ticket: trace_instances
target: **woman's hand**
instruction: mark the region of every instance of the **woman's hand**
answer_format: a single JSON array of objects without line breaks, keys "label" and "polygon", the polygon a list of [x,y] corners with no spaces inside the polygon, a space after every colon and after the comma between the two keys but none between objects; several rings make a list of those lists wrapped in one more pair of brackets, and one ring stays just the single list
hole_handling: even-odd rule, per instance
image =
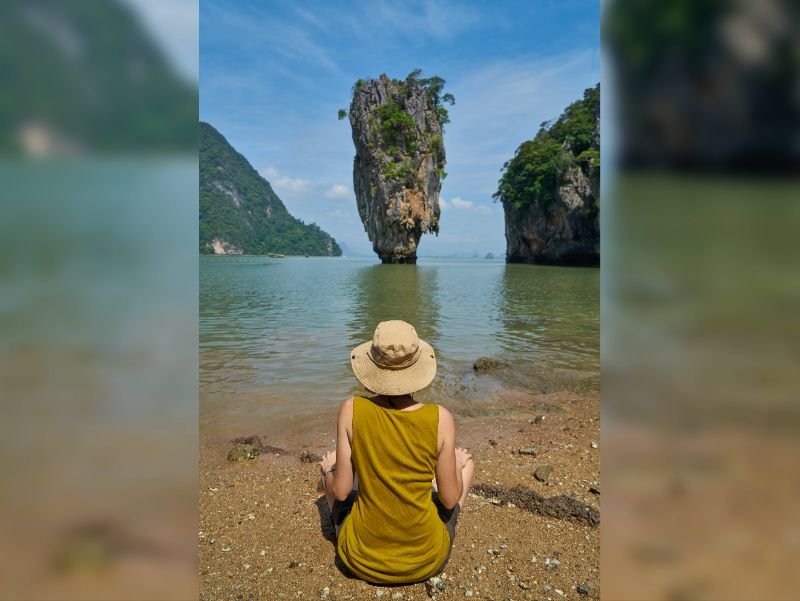
[{"label": "woman's hand", "polygon": [[472,460],[472,456],[466,449],[459,447],[455,448],[456,462],[456,466],[459,471],[463,469],[467,464],[468,462]]},{"label": "woman's hand", "polygon": [[330,472],[335,471],[336,463],[336,452],[329,451],[324,454],[322,459],[319,464],[320,470],[323,478],[326,478]]}]

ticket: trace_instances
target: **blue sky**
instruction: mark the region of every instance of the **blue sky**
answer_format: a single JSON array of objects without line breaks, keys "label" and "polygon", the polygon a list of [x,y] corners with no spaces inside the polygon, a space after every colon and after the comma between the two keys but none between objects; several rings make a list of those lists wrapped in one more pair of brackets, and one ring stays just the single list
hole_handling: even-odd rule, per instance
[{"label": "blue sky", "polygon": [[199,6],[197,0],[122,0],[135,11],[143,25],[160,47],[177,73],[190,83],[197,85],[199,68],[198,39]]},{"label": "blue sky", "polygon": [[383,73],[400,79],[419,66],[425,75],[439,75],[447,80],[446,89],[457,99],[444,133],[448,176],[442,187],[442,212],[439,237],[424,234],[419,247],[420,256],[445,256],[457,253],[505,252],[503,211],[492,199],[503,163],[511,157],[519,144],[534,135],[541,122],[553,118],[600,78],[598,0],[533,0],[518,2],[457,2],[436,0],[420,2],[277,2],[262,0],[200,0],[200,117],[218,129],[270,182],[291,213],[307,222],[315,222],[353,251],[371,255],[371,246],[358,216],[352,184],[353,144],[348,120],[337,121],[337,109],[349,107],[350,90],[357,78],[374,78]]}]

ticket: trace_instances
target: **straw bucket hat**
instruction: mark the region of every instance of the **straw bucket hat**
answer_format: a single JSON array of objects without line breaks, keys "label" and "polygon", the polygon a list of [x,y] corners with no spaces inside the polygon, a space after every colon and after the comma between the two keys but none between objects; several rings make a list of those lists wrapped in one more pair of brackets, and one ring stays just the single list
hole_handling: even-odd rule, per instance
[{"label": "straw bucket hat", "polygon": [[361,344],[351,351],[351,367],[356,377],[366,388],[374,393],[393,396],[410,394],[426,387],[431,383],[436,373],[436,362],[434,350],[431,346],[419,338],[414,327],[404,321],[392,320],[379,323],[374,333],[372,341]]}]

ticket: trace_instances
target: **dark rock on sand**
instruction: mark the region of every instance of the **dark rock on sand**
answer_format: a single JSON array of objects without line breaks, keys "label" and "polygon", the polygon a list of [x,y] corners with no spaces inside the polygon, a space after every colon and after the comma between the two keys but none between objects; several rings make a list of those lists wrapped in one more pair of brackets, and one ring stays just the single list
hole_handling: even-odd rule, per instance
[{"label": "dark rock on sand", "polygon": [[538,415],[533,419],[534,424],[538,424],[542,423],[545,419],[545,416],[543,415]]},{"label": "dark rock on sand", "polygon": [[444,576],[434,576],[425,582],[425,590],[429,597],[434,598],[439,596],[448,588]]},{"label": "dark rock on sand", "polygon": [[237,437],[231,441],[234,445],[234,447],[229,454],[228,459],[231,460],[244,460],[242,459],[231,459],[231,455],[234,451],[237,445],[248,445],[254,448],[257,452],[254,456],[248,458],[253,458],[259,454],[257,453],[283,455],[288,454],[286,450],[282,448],[272,446],[264,443],[260,437],[256,435],[250,435],[252,436]]},{"label": "dark rock on sand", "polygon": [[535,469],[534,476],[538,481],[543,482],[548,482],[553,472],[553,467],[550,465],[543,465]]},{"label": "dark rock on sand", "polygon": [[233,447],[230,450],[227,456],[228,461],[245,461],[257,458],[260,454],[260,450],[252,444],[242,443],[235,443]]},{"label": "dark rock on sand", "polygon": [[488,371],[500,369],[507,367],[507,364],[502,361],[492,357],[480,357],[474,362],[473,367],[475,371]]},{"label": "dark rock on sand", "polygon": [[299,458],[302,463],[314,463],[322,461],[322,457],[307,450],[305,450],[300,453]]},{"label": "dark rock on sand", "polygon": [[523,455],[536,456],[537,454],[536,448],[532,447],[523,447],[518,450],[519,455]]},{"label": "dark rock on sand", "polygon": [[592,494],[600,495],[600,488],[599,484],[597,485],[591,485],[589,488],[589,492],[594,493]]},{"label": "dark rock on sand", "polygon": [[511,503],[523,510],[533,513],[550,517],[576,520],[593,527],[599,526],[600,514],[598,510],[574,498],[564,495],[546,498],[532,490],[522,487],[507,488],[482,484],[471,486],[471,492],[489,498],[498,498],[505,504]]},{"label": "dark rock on sand", "polygon": [[581,583],[583,584],[579,584],[576,588],[577,592],[582,595],[588,595],[590,591],[590,586],[585,583]]}]

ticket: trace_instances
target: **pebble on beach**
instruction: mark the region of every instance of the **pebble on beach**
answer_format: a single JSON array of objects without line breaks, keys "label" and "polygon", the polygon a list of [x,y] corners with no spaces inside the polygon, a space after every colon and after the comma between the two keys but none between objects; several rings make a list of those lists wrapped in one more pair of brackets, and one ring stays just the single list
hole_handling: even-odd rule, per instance
[{"label": "pebble on beach", "polygon": [[443,577],[437,576],[432,576],[429,580],[425,582],[425,588],[428,596],[432,598],[437,596],[444,592],[447,588],[447,585]]},{"label": "pebble on beach", "polygon": [[321,461],[322,457],[307,450],[305,450],[300,453],[299,458],[302,463],[315,463]]},{"label": "pebble on beach", "polygon": [[552,465],[543,465],[539,467],[535,470],[534,475],[535,479],[541,482],[548,482],[553,473],[553,469]]}]

